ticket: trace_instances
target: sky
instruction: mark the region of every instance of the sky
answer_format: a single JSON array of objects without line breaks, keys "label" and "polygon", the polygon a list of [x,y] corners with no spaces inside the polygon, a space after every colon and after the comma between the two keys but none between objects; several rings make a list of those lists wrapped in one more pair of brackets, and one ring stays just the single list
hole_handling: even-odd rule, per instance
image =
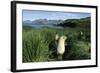
[{"label": "sky", "polygon": [[90,13],[84,13],[80,12],[82,13],[76,12],[66,12],[52,11],[43,11],[29,10],[23,10],[23,15],[22,13],[23,17],[23,21],[28,20],[33,21],[38,19],[42,19],[55,20],[59,20],[72,19],[78,19],[88,17],[92,16],[91,15]]}]

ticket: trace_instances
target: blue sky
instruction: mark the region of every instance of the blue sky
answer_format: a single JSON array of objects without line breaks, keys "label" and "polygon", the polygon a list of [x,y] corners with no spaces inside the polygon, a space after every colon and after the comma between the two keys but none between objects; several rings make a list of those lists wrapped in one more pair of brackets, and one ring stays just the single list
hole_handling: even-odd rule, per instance
[{"label": "blue sky", "polygon": [[62,19],[60,20],[71,19],[78,19],[88,17],[92,15],[89,13],[84,13],[80,12],[82,13],[74,12],[61,12],[57,11],[59,12],[55,11],[43,11],[29,10],[23,10],[23,21],[27,20],[31,20],[32,21],[38,19],[44,19],[53,20],[57,20]]}]

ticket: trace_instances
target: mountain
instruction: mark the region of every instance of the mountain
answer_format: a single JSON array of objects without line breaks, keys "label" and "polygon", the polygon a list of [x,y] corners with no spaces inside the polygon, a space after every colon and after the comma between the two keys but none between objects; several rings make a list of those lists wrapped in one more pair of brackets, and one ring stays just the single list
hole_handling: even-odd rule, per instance
[{"label": "mountain", "polygon": [[91,19],[91,17],[85,17],[87,18],[82,18],[79,20],[86,21]]},{"label": "mountain", "polygon": [[25,21],[22,22],[24,23],[31,23],[33,22],[29,20],[25,20]]},{"label": "mountain", "polygon": [[61,20],[52,20],[42,19],[39,19],[32,21],[32,24],[52,24],[50,25],[58,24],[64,22]]},{"label": "mountain", "polygon": [[24,26],[25,25],[30,24],[46,24],[51,25],[55,25],[59,24],[63,22],[63,20],[52,20],[42,19],[38,19],[33,21],[27,20],[23,21]]},{"label": "mountain", "polygon": [[33,21],[28,20],[24,21],[23,22],[24,25],[28,25],[39,24],[49,25],[53,25],[65,27],[85,27],[85,28],[89,27],[90,29],[91,23],[91,17],[87,17],[85,18],[77,19],[73,19],[59,20],[55,20],[41,19],[37,19]]}]

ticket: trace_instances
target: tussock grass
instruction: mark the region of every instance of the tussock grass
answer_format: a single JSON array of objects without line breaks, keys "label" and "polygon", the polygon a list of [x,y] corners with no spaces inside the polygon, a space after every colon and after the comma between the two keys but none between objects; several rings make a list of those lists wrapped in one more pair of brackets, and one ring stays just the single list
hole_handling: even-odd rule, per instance
[{"label": "tussock grass", "polygon": [[[55,37],[56,33],[60,35],[58,36],[65,35],[68,37],[68,41],[67,39],[66,42],[68,45],[66,46],[66,50],[63,56],[63,60],[74,60],[89,59],[91,58],[90,54],[92,53],[87,50],[91,47],[87,44],[89,43],[90,45],[90,36],[89,32],[90,33],[89,29],[77,28],[79,29],[75,28],[66,28],[62,29],[52,28],[43,27],[45,28],[34,28],[26,26],[27,27],[23,26],[23,35],[22,33],[23,37],[22,36],[23,43],[22,41],[23,45],[23,61],[24,63],[31,62],[42,62],[51,61],[55,61],[57,60],[57,56],[56,51],[57,43],[55,43]],[[79,34],[80,30],[81,31],[85,33],[85,35],[81,36]],[[88,37],[85,36],[88,35]],[[79,36],[80,38],[80,39],[78,38]],[[84,37],[86,38],[83,38]]]}]

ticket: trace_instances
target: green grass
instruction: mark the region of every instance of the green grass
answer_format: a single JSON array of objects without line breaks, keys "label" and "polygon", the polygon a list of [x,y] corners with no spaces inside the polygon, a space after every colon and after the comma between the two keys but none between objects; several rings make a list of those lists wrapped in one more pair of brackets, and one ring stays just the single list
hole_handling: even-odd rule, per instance
[{"label": "green grass", "polygon": [[[63,60],[74,60],[89,59],[91,58],[90,54],[92,53],[89,50],[90,46],[87,44],[90,44],[90,31],[89,29],[79,28],[66,28],[62,29],[52,28],[43,27],[45,28],[34,28],[26,26],[23,26],[23,32],[22,36],[23,34],[22,38],[23,42],[22,41],[23,45],[23,61],[24,63],[31,62],[43,62],[55,60],[55,61],[57,60],[57,56],[56,51],[57,45],[54,39],[56,38],[54,38],[56,34],[56,33],[60,35],[60,36],[63,35],[67,36],[69,38],[66,41],[66,42],[68,45],[67,47],[66,45],[66,50],[63,56]],[[82,36],[78,35],[80,34],[80,30],[81,31],[85,34]],[[88,34],[88,38],[87,36]]]}]

